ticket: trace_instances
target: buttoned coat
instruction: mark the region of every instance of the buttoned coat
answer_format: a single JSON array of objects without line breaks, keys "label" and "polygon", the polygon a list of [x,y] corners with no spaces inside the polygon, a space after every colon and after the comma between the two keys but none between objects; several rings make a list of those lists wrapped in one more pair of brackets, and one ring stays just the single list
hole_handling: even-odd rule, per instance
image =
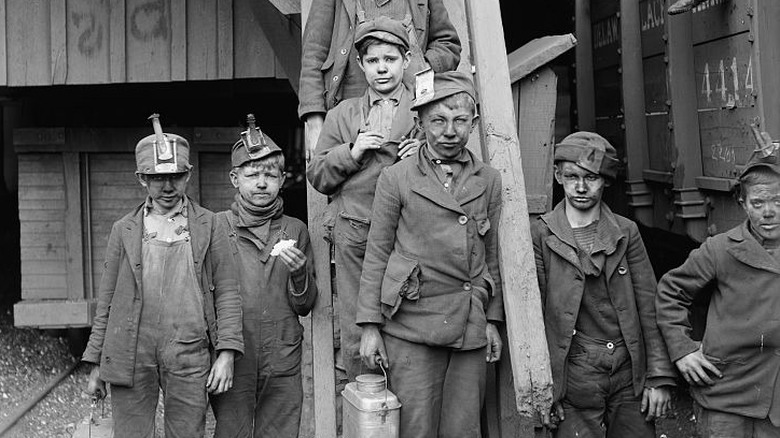
[{"label": "buttoned coat", "polygon": [[[113,224],[109,238],[92,331],[82,360],[100,365],[100,378],[107,383],[133,387],[135,362],[143,294],[142,287],[143,281],[142,248],[144,204]],[[204,318],[207,324],[208,339],[211,351],[234,350],[239,357],[243,352],[241,303],[238,289],[237,272],[226,229],[216,225],[215,214],[188,199],[187,204],[188,222],[195,272],[203,294]]]},{"label": "buttoned coat", "polygon": [[464,166],[459,177],[459,189],[455,197],[444,189],[429,165],[424,162],[427,145],[423,144],[416,154],[384,170],[378,182],[361,281],[357,317],[357,324],[374,323],[382,325],[383,332],[411,342],[460,349],[471,349],[486,346],[485,325],[487,321],[503,321],[503,297],[498,259],[497,230],[501,205],[501,181],[499,172],[480,162],[469,150],[470,162]]},{"label": "buttoned coat", "polygon": [[391,133],[380,149],[366,151],[361,161],[356,161],[351,154],[351,147],[362,127],[361,122],[368,119],[369,103],[368,90],[363,96],[346,100],[328,113],[313,156],[307,168],[307,178],[315,189],[326,195],[332,196],[334,207],[345,218],[362,221],[369,223],[377,180],[382,169],[398,161],[398,147],[402,138],[412,136],[415,126],[413,115],[411,108],[413,94],[406,88],[400,97],[391,128]]},{"label": "buttoned coat", "polygon": [[[606,259],[603,270],[606,279],[609,296],[617,314],[619,326],[630,356],[633,376],[633,388],[636,396],[642,393],[647,378],[674,378],[675,372],[667,354],[666,347],[656,324],[655,305],[656,282],[651,264],[635,223],[612,212],[605,204],[601,203],[600,221],[606,221],[605,227],[601,226],[596,240],[604,241]],[[577,253],[577,244],[565,213],[565,201],[561,201],[552,211],[540,217],[532,226],[532,235],[548,345],[554,386],[554,400],[561,400],[565,394],[567,357],[575,328],[585,285],[585,277]]]},{"label": "buttoned coat", "polygon": [[[676,361],[701,347],[706,358],[722,372],[723,376],[709,386],[691,386],[692,397],[705,408],[755,418],[766,418],[773,401],[777,404],[776,380],[780,371],[780,265],[751,234],[746,222],[726,232],[709,238],[697,249],[691,252],[684,264],[664,275],[658,285],[657,308],[659,326],[666,340],[672,360]],[[702,342],[694,341],[691,337],[692,330],[688,312],[693,301],[700,295],[710,295],[706,326]]]},{"label": "buttoned coat", "polygon": [[[299,96],[299,115],[302,119],[309,113],[324,113],[332,108],[343,99],[341,86],[349,62],[356,62],[357,51],[354,47],[354,39],[356,26],[357,2],[366,0],[317,0],[312,3],[307,22],[303,40]],[[442,0],[408,0],[413,24],[425,58],[435,72],[449,71],[456,69],[460,60],[460,41]]]}]

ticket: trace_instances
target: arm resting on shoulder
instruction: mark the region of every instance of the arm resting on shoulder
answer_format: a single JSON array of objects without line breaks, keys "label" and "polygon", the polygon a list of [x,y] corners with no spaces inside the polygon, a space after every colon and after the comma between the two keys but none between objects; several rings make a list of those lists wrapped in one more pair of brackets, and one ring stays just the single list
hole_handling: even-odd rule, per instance
[{"label": "arm resting on shoulder", "polygon": [[457,32],[452,23],[442,0],[429,0],[428,38],[426,50],[424,56],[435,72],[451,71],[457,69],[460,60],[461,44]]}]

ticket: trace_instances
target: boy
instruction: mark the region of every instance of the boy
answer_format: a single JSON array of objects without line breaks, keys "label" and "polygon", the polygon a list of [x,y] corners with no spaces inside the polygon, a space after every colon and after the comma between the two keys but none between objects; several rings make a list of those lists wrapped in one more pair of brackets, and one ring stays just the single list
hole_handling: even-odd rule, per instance
[{"label": "boy", "polygon": [[283,202],[279,194],[285,179],[285,160],[280,148],[254,125],[254,116],[248,116],[248,128],[232,148],[230,179],[238,191],[231,209],[217,214],[217,222],[230,230],[230,239],[238,262],[243,315],[243,331],[245,342],[245,356],[235,363],[234,387],[226,393],[212,397],[212,405],[217,421],[215,437],[234,438],[268,437],[293,438],[298,436],[302,402],[301,361],[302,328],[297,317],[307,315],[313,306],[317,295],[311,252],[309,237],[306,227],[301,221],[283,214]]},{"label": "boy", "polygon": [[502,346],[496,325],[503,321],[503,300],[497,241],[501,202],[501,178],[499,172],[481,162],[465,147],[477,120],[474,88],[470,76],[459,72],[445,72],[434,76],[433,91],[415,100],[420,125],[425,134],[425,142],[412,157],[383,171],[378,184],[361,283],[357,319],[362,329],[360,355],[372,370],[380,364],[388,368],[389,383],[402,405],[400,435],[405,438],[467,438],[480,436],[480,412],[485,393],[486,363],[500,360]]},{"label": "boy", "polygon": [[355,44],[359,53],[359,64],[369,85],[363,96],[344,101],[328,114],[313,157],[307,169],[307,176],[314,188],[324,194],[332,196],[332,208],[336,215],[333,232],[335,252],[337,291],[340,305],[341,351],[348,378],[352,381],[362,370],[359,349],[360,334],[355,323],[355,309],[376,183],[382,169],[413,153],[420,142],[412,138],[414,122],[411,106],[412,94],[402,82],[403,74],[409,63],[409,39],[402,23],[385,17],[381,17],[358,26]]},{"label": "boy", "polygon": [[[780,321],[780,211],[780,156],[775,142],[764,133],[765,143],[755,131],[760,147],[754,151],[738,178],[737,198],[747,217],[741,224],[725,232],[709,238],[679,267],[668,272],[659,282],[656,302],[659,326],[668,346],[671,357],[684,379],[690,384],[699,435],[704,438],[736,437],[755,438],[780,438]],[[690,312],[693,301],[702,296],[710,296],[705,330],[701,343],[693,339]]]},{"label": "boy", "polygon": [[543,423],[557,428],[556,437],[655,437],[653,419],[663,415],[669,409],[670,391],[675,375],[656,324],[655,309],[655,277],[635,223],[613,213],[602,200],[603,191],[616,177],[619,163],[615,149],[607,140],[595,133],[578,132],[568,136],[554,147],[555,179],[564,188],[564,200],[532,225],[532,234],[554,385],[553,422],[546,414]]},{"label": "boy", "polygon": [[303,51],[300,80],[300,94],[299,117],[306,123],[307,135],[313,139],[310,143],[314,147],[323,124],[324,115],[341,101],[360,96],[365,92],[367,85],[356,57],[357,52],[352,46],[357,34],[356,28],[365,22],[383,16],[403,22],[411,53],[410,66],[405,76],[406,85],[411,89],[414,75],[429,66],[437,73],[456,69],[460,59],[461,46],[457,33],[450,20],[443,0],[319,0],[312,3],[303,40]]},{"label": "boy", "polygon": [[[187,438],[204,436],[207,391],[217,394],[227,391],[232,384],[234,357],[242,354],[244,348],[241,331],[241,306],[234,258],[229,246],[226,228],[219,226],[213,213],[201,207],[185,195],[191,169],[188,142],[178,135],[163,133],[156,113],[153,118],[155,133],[140,140],[135,149],[138,181],[149,192],[146,201],[113,225],[109,239],[96,313],[89,341],[81,360],[95,365],[90,374],[86,393],[99,397],[105,396],[105,382],[110,383],[115,437],[149,437],[154,435],[154,422],[159,390],[163,391],[165,410],[165,436]],[[210,350],[217,354],[214,364],[210,363]]]}]

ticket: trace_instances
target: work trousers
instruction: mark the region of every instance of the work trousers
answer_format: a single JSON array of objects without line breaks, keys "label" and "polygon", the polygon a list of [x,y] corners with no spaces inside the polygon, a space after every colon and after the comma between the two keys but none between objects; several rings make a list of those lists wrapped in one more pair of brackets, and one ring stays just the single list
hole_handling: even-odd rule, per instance
[{"label": "work trousers", "polygon": [[389,386],[399,399],[402,405],[400,415],[400,436],[404,438],[481,438],[480,413],[484,398],[486,373],[486,354],[483,348],[465,351],[461,351],[443,347],[435,347],[409,342],[383,333],[384,341],[390,365],[388,371]]},{"label": "work trousers", "polygon": [[361,330],[356,324],[356,316],[361,274],[366,248],[366,244],[369,225],[368,221],[346,218],[340,215],[336,220],[334,228],[334,255],[336,267],[335,273],[339,306],[340,338],[341,353],[346,373],[349,381],[354,381],[356,376],[370,371],[362,362],[359,351],[360,346]]},{"label": "work trousers", "polygon": [[696,419],[696,426],[699,437],[704,438],[780,438],[780,427],[773,425],[768,418],[760,419],[746,417],[741,415],[733,414],[707,409],[694,402],[694,411]]},{"label": "work trousers", "polygon": [[243,376],[236,376],[233,387],[226,393],[211,397],[213,411],[218,420],[214,438],[262,438],[266,437],[285,438],[294,438],[298,436],[303,395],[300,372],[289,376],[261,376],[256,379],[248,379]]},{"label": "work trousers", "polygon": [[636,397],[633,387],[633,378],[629,353],[623,341],[602,341],[577,333],[572,339],[572,343],[567,360],[566,373],[566,390],[562,403],[565,419],[559,424],[555,434],[555,438],[655,438],[655,422],[647,422],[640,410],[641,404],[641,394]]},{"label": "work trousers", "polygon": [[201,300],[189,241],[182,240],[171,243],[148,240],[143,243],[143,305],[139,327],[133,387],[111,386],[115,438],[153,438],[156,410],[160,389],[163,393],[165,438],[195,438],[204,436],[207,404],[206,380],[210,369],[210,360]]}]

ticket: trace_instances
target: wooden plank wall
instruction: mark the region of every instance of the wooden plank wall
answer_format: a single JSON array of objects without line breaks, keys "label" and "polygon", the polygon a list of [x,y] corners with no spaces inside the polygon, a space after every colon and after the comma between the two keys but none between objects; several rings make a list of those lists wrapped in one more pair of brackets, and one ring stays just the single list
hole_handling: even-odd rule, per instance
[{"label": "wooden plank wall", "polygon": [[19,204],[22,292],[22,299],[68,298],[67,281],[65,218],[66,205],[65,196],[65,175],[62,154],[38,154],[36,155],[20,155],[19,160]]},{"label": "wooden plank wall", "polygon": [[89,264],[85,267],[89,270],[85,273],[91,283],[87,289],[87,296],[96,298],[101,277],[108,239],[113,223],[126,214],[143,200],[146,195],[145,190],[140,185],[132,171],[135,167],[134,155],[130,153],[93,153],[84,155],[87,164],[87,170],[88,179],[84,189],[88,195],[87,211],[89,235],[84,243],[90,253]]},{"label": "wooden plank wall", "polygon": [[[136,140],[146,130],[130,129],[101,129],[67,130],[55,129],[25,129],[14,131],[14,141],[19,157],[19,200],[21,231],[22,279],[22,299],[27,300],[45,299],[77,301],[97,297],[107,242],[113,223],[141,202],[147,194],[134,175],[135,162],[132,151]],[[197,128],[174,131],[192,139],[191,163],[197,166],[188,188],[189,195],[214,211],[228,209],[235,191],[229,181],[230,158],[229,151],[239,128]],[[104,138],[112,138],[107,144]]]},{"label": "wooden plank wall", "polygon": [[0,0],[0,86],[34,86],[64,84],[87,84],[284,77],[284,73],[268,40],[251,12],[251,0],[113,0],[107,1],[77,0]]}]

